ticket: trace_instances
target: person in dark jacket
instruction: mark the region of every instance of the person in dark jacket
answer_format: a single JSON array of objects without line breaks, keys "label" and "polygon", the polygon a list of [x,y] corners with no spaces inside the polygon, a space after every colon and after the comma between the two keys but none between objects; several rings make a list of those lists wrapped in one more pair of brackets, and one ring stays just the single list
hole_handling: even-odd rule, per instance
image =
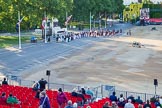
[{"label": "person in dark jacket", "polygon": [[157,98],[154,104],[155,104],[156,108],[159,107],[161,108],[161,105],[158,98]]},{"label": "person in dark jacket", "polygon": [[114,91],[110,97],[109,97],[111,101],[113,101],[117,102],[117,100],[116,93]]},{"label": "person in dark jacket", "polygon": [[140,98],[140,96],[138,96],[138,98],[134,101],[139,104],[143,104],[143,102]]},{"label": "person in dark jacket", "polygon": [[146,104],[144,104],[143,108],[151,108],[151,106],[149,100],[147,100]]},{"label": "person in dark jacket", "polygon": [[86,102],[86,100],[84,96],[81,92],[77,92],[76,88],[75,87],[71,93],[72,96],[77,97],[81,97],[84,102]]},{"label": "person in dark jacket", "polygon": [[45,91],[42,91],[40,94],[40,101],[39,105],[43,107],[41,108],[51,108],[50,105],[49,99],[48,96],[47,96]]},{"label": "person in dark jacket", "polygon": [[133,104],[134,102],[135,104],[135,99],[133,95],[132,94],[127,98],[127,102],[130,98]]},{"label": "person in dark jacket", "polygon": [[43,91],[46,87],[47,81],[42,78],[41,79],[39,82],[40,86],[40,91]]},{"label": "person in dark jacket", "polygon": [[84,87],[81,88],[81,92],[84,96],[86,93],[86,92],[84,88]]},{"label": "person in dark jacket", "polygon": [[3,81],[2,80],[2,85],[8,85],[8,83],[5,77]]}]

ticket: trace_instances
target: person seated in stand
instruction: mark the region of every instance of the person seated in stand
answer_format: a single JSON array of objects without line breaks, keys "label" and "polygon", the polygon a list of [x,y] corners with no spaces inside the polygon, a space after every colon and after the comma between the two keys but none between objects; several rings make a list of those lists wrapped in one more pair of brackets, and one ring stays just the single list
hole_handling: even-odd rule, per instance
[{"label": "person seated in stand", "polygon": [[78,94],[76,89],[75,87],[71,93],[72,96],[77,97]]},{"label": "person seated in stand", "polygon": [[111,108],[118,108],[118,106],[115,101],[112,101],[112,105]]},{"label": "person seated in stand", "polygon": [[64,108],[73,108],[73,105],[71,100],[70,100],[67,102],[67,106]]},{"label": "person seated in stand", "polygon": [[85,94],[90,96],[90,101],[92,102],[95,98],[94,96],[93,98],[93,93],[90,89],[89,86],[86,92],[87,93]]},{"label": "person seated in stand", "polygon": [[3,81],[2,80],[2,85],[8,85],[8,83],[5,77]]},{"label": "person seated in stand", "polygon": [[73,108],[78,108],[78,105],[75,101],[73,104]]},{"label": "person seated in stand", "polygon": [[93,93],[88,86],[88,90],[87,88],[86,94],[91,96],[92,99],[93,97]]},{"label": "person seated in stand", "polygon": [[82,101],[83,99],[85,103],[86,100],[84,96],[81,92],[77,92],[77,90],[78,89],[74,88],[71,94],[72,96],[77,97],[81,97],[82,99]]},{"label": "person seated in stand", "polygon": [[138,98],[134,101],[139,104],[143,104],[143,102],[140,98],[140,96],[138,96]]},{"label": "person seated in stand", "polygon": [[19,104],[21,102],[19,100],[10,93],[9,97],[7,99],[7,103],[10,104]]},{"label": "person seated in stand", "polygon": [[135,108],[134,104],[130,103],[133,101],[130,99],[127,100],[129,101],[125,104],[124,108]]},{"label": "person seated in stand", "polygon": [[6,94],[4,91],[0,97],[0,101],[1,105],[6,105],[7,103],[6,104],[7,99]]},{"label": "person seated in stand", "polygon": [[102,108],[110,108],[110,103],[108,101],[106,102],[105,103]]},{"label": "person seated in stand", "polygon": [[143,106],[144,105],[140,104],[139,103],[138,108],[143,108]]},{"label": "person seated in stand", "polygon": [[154,103],[156,107],[156,108],[159,107],[161,108],[161,105],[158,98],[156,98],[155,103]]},{"label": "person seated in stand", "polygon": [[133,95],[131,94],[127,99],[127,100],[131,99],[131,102],[134,103],[135,103],[135,99]]}]

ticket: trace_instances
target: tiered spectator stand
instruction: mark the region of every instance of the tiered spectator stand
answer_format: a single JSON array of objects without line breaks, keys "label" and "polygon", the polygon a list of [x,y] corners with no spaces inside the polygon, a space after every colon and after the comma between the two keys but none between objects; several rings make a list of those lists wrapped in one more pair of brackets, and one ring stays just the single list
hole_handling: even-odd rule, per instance
[{"label": "tiered spectator stand", "polygon": [[[0,101],[0,108],[38,108],[39,104],[39,99],[35,98],[36,92],[32,90],[32,88],[25,87],[19,86],[6,85],[2,85],[0,88],[0,93],[1,95],[4,91],[6,93],[6,97],[8,97],[11,92],[13,95],[14,96],[22,102],[19,104],[2,104]],[[86,108],[87,106],[91,106],[91,108],[102,108],[102,106],[106,103],[104,102],[109,102],[111,106],[111,102],[109,98],[107,97],[101,99],[97,101],[92,102],[90,101],[90,97],[89,95],[85,95],[85,97],[88,101],[83,105],[78,107],[79,108]],[[46,92],[49,98],[51,106],[51,108],[58,108],[57,100],[56,97],[57,99],[57,94],[58,94],[57,90],[46,90]],[[68,100],[72,100],[72,103],[76,102],[77,103],[84,101],[80,98],[78,98],[70,95],[72,94],[69,92],[64,92],[66,95],[68,99]],[[155,103],[151,103],[151,107],[154,108],[156,108],[154,104]],[[134,103],[135,108],[138,108],[138,104],[136,103]],[[121,108],[123,107],[118,107]]]},{"label": "tiered spectator stand", "polygon": [[[32,88],[18,86],[6,85],[2,85],[0,88],[0,93],[1,95],[4,91],[6,93],[6,97],[8,97],[11,92],[13,95],[14,96],[22,103],[18,104],[7,104],[3,104],[2,105],[0,101],[0,108],[38,108],[39,104],[39,99],[35,98],[36,92],[32,90]],[[58,92],[53,90],[46,90],[46,92],[49,98],[51,106],[51,108],[58,108],[57,99],[56,100]],[[72,100],[73,104],[75,102],[77,103],[82,101],[82,99],[75,97],[71,96],[71,93],[67,92],[64,92],[66,95],[68,99],[68,100]],[[89,95],[85,95],[85,97],[88,101],[90,98],[90,96]]]}]

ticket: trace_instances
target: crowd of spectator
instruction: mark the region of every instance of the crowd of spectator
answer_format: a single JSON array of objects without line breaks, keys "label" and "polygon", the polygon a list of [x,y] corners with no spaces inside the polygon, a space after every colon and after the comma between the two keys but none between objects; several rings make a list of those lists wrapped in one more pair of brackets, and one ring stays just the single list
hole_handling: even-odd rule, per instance
[{"label": "crowd of spectator", "polygon": [[[139,96],[136,98],[131,94],[131,95],[126,98],[121,93],[119,97],[117,97],[115,92],[114,92],[107,98],[111,101],[107,101],[103,104],[102,108],[160,108],[162,107],[160,102],[162,101],[162,98],[158,97],[157,96],[153,102],[149,100],[148,99],[145,103]],[[65,92],[60,88],[58,89],[56,98],[58,106],[58,108],[78,108],[79,105],[80,106],[84,106],[85,104],[89,104],[95,102],[94,94],[90,88],[91,87],[84,88],[86,87],[81,87],[80,89],[76,88],[74,88],[70,94],[72,98],[73,97],[79,98],[82,100],[79,102],[77,101],[75,102],[69,99],[68,98]],[[32,89],[35,93],[35,98],[39,99],[39,108],[52,108],[50,103],[50,99],[47,94],[46,91],[46,86],[48,82],[42,78],[40,80],[35,83],[34,82],[33,89]],[[11,92],[8,97],[5,92],[2,92],[0,98],[0,103],[1,105],[10,104],[21,104],[21,102],[15,95],[14,97],[11,90]],[[2,80],[2,85],[9,85],[5,77],[3,81]],[[91,108],[90,106],[86,106],[86,108]],[[89,96],[88,98],[86,97]],[[79,107],[80,108],[82,107]]]},{"label": "crowd of spectator", "polygon": [[[140,97],[139,95],[136,100],[135,98],[132,94],[125,99],[123,96],[123,94],[120,94],[120,96],[118,99],[115,92],[113,92],[111,96],[109,97],[110,101],[111,99],[112,105],[111,107],[114,108],[119,108],[117,107],[122,108],[138,108],[136,107],[141,108],[160,108],[162,107],[162,103],[160,103],[160,100],[162,100],[162,98],[156,97],[158,96],[154,97],[155,99],[155,101],[151,102],[152,101],[148,100],[145,102],[143,102],[143,101]],[[110,103],[106,102],[103,107],[104,108],[110,108],[110,106],[109,107]]]}]

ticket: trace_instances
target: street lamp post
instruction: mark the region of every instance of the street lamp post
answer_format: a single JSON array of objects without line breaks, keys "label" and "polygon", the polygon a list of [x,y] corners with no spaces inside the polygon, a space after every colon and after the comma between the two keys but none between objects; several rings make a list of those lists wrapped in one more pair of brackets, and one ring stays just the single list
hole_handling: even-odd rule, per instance
[{"label": "street lamp post", "polygon": [[18,24],[17,22],[18,26],[18,31],[19,43],[19,49],[23,48],[21,46],[21,38],[20,29],[20,25],[24,17],[21,19],[20,18],[20,12],[18,10]]}]

